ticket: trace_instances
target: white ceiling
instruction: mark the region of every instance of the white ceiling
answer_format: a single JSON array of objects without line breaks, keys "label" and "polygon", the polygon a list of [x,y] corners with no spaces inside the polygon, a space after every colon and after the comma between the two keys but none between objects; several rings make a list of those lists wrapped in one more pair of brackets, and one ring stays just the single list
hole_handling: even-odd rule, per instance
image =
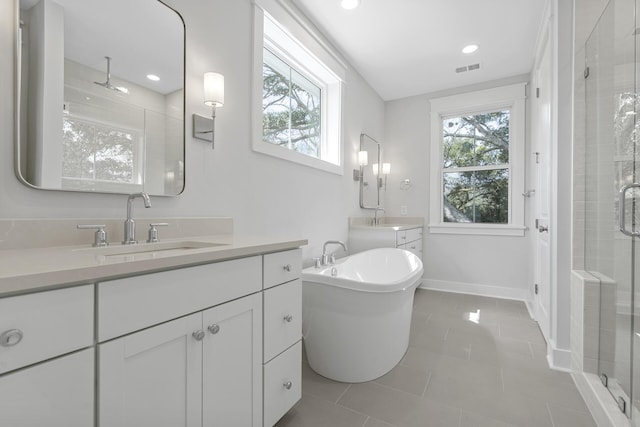
[{"label": "white ceiling", "polygon": [[[110,0],[106,2],[102,0],[55,0],[64,10],[65,57],[99,71],[104,71],[106,80],[106,63],[105,56],[111,56],[111,76],[113,80],[123,79],[162,94],[168,94],[183,87],[184,28],[181,18],[172,10],[155,0]],[[20,0],[20,9],[30,9],[38,0]],[[151,73],[159,76],[161,80],[157,82],[150,81],[145,76]]]},{"label": "white ceiling", "polygon": [[[546,1],[542,0],[361,0],[361,5],[355,10],[342,10],[339,0],[292,0],[346,57],[349,61],[385,101],[529,73],[533,66],[536,42]],[[462,47],[472,43],[480,45],[478,52],[466,55],[461,53]],[[456,73],[455,68],[480,63],[480,70]]]}]

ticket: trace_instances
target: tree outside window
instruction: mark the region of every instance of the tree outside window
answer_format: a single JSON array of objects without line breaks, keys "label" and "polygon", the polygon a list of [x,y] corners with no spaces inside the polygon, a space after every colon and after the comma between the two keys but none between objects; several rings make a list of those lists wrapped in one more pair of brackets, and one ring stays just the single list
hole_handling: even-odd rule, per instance
[{"label": "tree outside window", "polygon": [[509,176],[510,172],[509,149],[510,110],[504,110],[479,114],[445,118],[442,122],[443,150],[442,166],[443,180],[443,203],[442,218],[443,222],[505,224],[509,223]]},{"label": "tree outside window", "polygon": [[264,49],[263,64],[263,141],[276,145],[316,158],[321,158],[321,89],[267,49]]}]

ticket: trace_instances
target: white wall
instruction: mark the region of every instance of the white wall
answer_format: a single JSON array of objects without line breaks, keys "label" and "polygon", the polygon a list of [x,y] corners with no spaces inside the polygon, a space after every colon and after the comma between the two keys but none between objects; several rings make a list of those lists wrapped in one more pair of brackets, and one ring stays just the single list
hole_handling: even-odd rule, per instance
[{"label": "white wall", "polygon": [[[382,138],[384,128],[384,103],[353,69],[348,70],[346,85],[344,146],[345,174],[340,176],[302,166],[253,152],[250,147],[250,82],[252,54],[252,8],[250,0],[192,0],[188,1],[170,0],[169,4],[181,13],[186,25],[186,188],[182,195],[172,198],[154,197],[152,201],[153,207],[144,213],[150,217],[183,217],[232,216],[235,221],[235,233],[247,234],[289,235],[309,239],[309,245],[302,251],[305,260],[318,255],[325,240],[334,239],[347,240],[347,217],[360,214],[357,182],[353,181],[351,171],[355,167],[360,132],[364,131],[375,137]],[[0,134],[0,219],[19,218],[123,218],[125,214],[126,196],[43,191],[29,188],[18,182],[13,173],[13,109],[14,5],[12,0],[0,0]],[[202,77],[204,72],[214,70],[225,74],[226,104],[217,111],[216,130],[216,148],[212,151],[209,144],[191,138],[191,113],[209,114],[209,110],[202,102]]]},{"label": "white wall", "polygon": [[[527,287],[532,285],[531,272],[531,248],[529,242],[529,231],[524,237],[474,236],[431,234],[425,229],[423,249],[423,258],[425,266],[424,286],[460,292],[466,292],[521,299],[525,299]],[[487,83],[392,101],[386,104],[384,151],[385,160],[392,163],[392,174],[389,178],[385,201],[386,215],[400,216],[400,206],[406,206],[408,216],[423,216],[428,224],[429,190],[430,99],[527,81],[530,77],[525,75]],[[407,190],[400,189],[400,181],[410,179],[413,185]]]}]

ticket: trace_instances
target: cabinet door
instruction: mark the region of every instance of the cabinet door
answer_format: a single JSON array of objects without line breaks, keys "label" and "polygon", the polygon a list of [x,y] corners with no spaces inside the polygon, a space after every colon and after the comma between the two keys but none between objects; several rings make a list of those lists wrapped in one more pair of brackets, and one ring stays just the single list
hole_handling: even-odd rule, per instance
[{"label": "cabinet door", "polygon": [[87,349],[0,377],[0,426],[23,427],[40,427],[44,426],[61,427],[86,427],[94,425],[94,349]]},{"label": "cabinet door", "polygon": [[207,335],[203,342],[203,426],[208,427],[218,426],[231,427],[257,427],[262,425],[262,330],[261,326],[262,316],[262,294],[256,294],[203,311],[203,324]]},{"label": "cabinet door", "polygon": [[193,334],[202,328],[202,315],[198,313],[169,322],[99,345],[99,418],[101,427],[201,427],[201,393],[202,341],[197,340]]}]

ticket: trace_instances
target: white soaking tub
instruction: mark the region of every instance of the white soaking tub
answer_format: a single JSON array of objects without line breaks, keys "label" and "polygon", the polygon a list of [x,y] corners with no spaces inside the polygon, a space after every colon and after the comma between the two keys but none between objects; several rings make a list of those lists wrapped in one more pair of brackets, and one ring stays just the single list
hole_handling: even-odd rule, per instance
[{"label": "white soaking tub", "polygon": [[342,259],[332,265],[304,269],[302,273],[303,313],[302,329],[309,366],[320,375],[338,381],[354,383],[373,380],[389,372],[403,357],[408,347],[414,293],[421,280],[423,272],[423,265],[420,259],[409,251],[395,248],[379,248],[358,253]]}]

